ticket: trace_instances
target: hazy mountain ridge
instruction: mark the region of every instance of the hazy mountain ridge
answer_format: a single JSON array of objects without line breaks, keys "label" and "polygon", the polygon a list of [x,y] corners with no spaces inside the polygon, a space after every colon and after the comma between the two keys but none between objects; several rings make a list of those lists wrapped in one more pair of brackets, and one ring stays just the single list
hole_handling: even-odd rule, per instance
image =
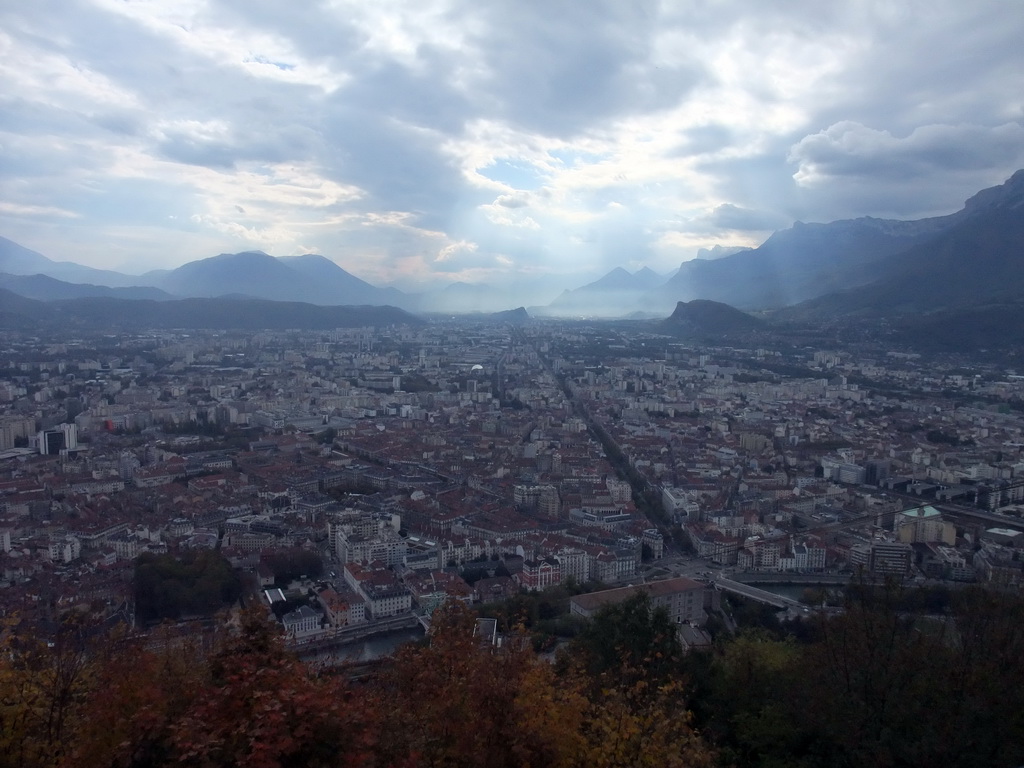
[{"label": "hazy mountain ridge", "polygon": [[88,284],[111,287],[126,287],[150,285],[142,276],[127,275],[119,272],[92,268],[72,262],[52,260],[41,254],[6,238],[0,237],[0,272],[15,275],[27,276],[41,274],[70,283],[79,284]]},{"label": "hazy mountain ridge", "polygon": [[276,301],[294,301],[328,306],[351,305],[392,305],[403,302],[404,295],[393,289],[379,289],[356,277],[325,257],[311,254],[301,256],[276,258],[259,250],[232,254],[226,254],[187,263],[158,278],[157,285],[170,293],[183,297],[212,297],[235,294]]},{"label": "hazy mountain ridge", "polygon": [[1019,171],[1003,185],[978,194],[956,215],[956,223],[931,238],[908,249],[889,265],[887,272],[867,285],[813,299],[779,313],[780,318],[803,319],[849,315],[889,315],[939,312],[1016,302],[1024,292],[1024,171]]},{"label": "hazy mountain ridge", "polygon": [[509,323],[513,325],[522,325],[530,322],[532,319],[525,307],[519,307],[515,309],[492,313],[488,316],[492,321]]},{"label": "hazy mountain ridge", "polygon": [[27,330],[36,326],[47,318],[47,303],[27,298],[6,289],[0,287],[0,329]]},{"label": "hazy mountain ridge", "polygon": [[[1015,296],[1023,289],[1019,257],[1024,239],[1024,171],[1018,171],[1004,184],[980,191],[968,199],[960,211],[946,216],[906,221],[865,217],[819,224],[798,223],[769,237],[761,246],[725,255],[733,248],[720,246],[701,251],[711,257],[684,262],[674,274],[661,276],[646,267],[632,274],[621,267],[582,287],[564,292],[547,306],[530,306],[531,315],[617,317],[671,313],[680,301],[711,300],[743,309],[784,308],[793,318],[883,311],[928,311]],[[0,270],[16,276],[47,275],[66,284],[25,288],[26,281],[7,279],[6,287],[45,299],[102,294],[102,288],[150,285],[176,297],[238,296],[322,305],[385,305],[426,312],[491,312],[516,306],[506,289],[489,285],[452,284],[443,289],[414,294],[375,286],[352,275],[329,258],[313,254],[277,258],[260,251],[225,254],[134,277],[51,259],[0,237]],[[62,277],[70,273],[91,279]]]},{"label": "hazy mountain ridge", "polygon": [[715,260],[736,254],[742,252],[752,250],[752,248],[747,246],[725,246],[717,244],[709,248],[699,248],[695,258],[701,260]]},{"label": "hazy mountain ridge", "polygon": [[315,281],[320,288],[322,301],[305,300],[313,303],[334,304],[373,304],[380,303],[408,308],[412,298],[395,288],[379,288],[353,275],[327,257],[317,254],[305,254],[300,256],[280,257],[279,261]]},{"label": "hazy mountain ridge", "polygon": [[45,302],[26,298],[0,288],[0,327],[21,329],[37,326],[59,326],[69,328],[97,329],[114,328],[123,329],[172,328],[195,329],[238,329],[242,330],[283,329],[327,330],[342,327],[421,325],[423,320],[401,309],[389,306],[321,306],[298,302],[278,302],[262,299],[195,298],[163,301],[94,297]]},{"label": "hazy mountain ridge", "polygon": [[169,300],[175,298],[161,289],[147,286],[113,287],[83,283],[73,283],[60,280],[43,274],[19,275],[0,273],[0,280],[6,289],[27,298],[46,301],[91,297],[104,297],[130,299]]},{"label": "hazy mountain ridge", "polygon": [[573,290],[566,290],[546,307],[534,309],[542,314],[552,316],[570,316],[579,315],[603,317],[617,317],[624,316],[643,308],[642,299],[644,295],[664,282],[666,278],[645,267],[632,274],[619,266],[595,281]]},{"label": "hazy mountain ridge", "polygon": [[412,297],[416,309],[423,312],[442,313],[490,313],[497,307],[508,306],[509,300],[502,289],[486,283],[474,283],[456,282],[447,285],[443,288],[418,294]]},{"label": "hazy mountain ridge", "polygon": [[979,306],[967,306],[920,315],[912,313],[901,316],[893,323],[899,339],[916,349],[929,351],[972,350],[1006,350],[1012,348],[1024,348],[1024,300]]},{"label": "hazy mountain ridge", "polygon": [[885,263],[901,252],[954,223],[948,217],[910,222],[864,218],[821,224],[796,223],[791,228],[774,233],[760,247],[711,261],[697,260],[684,263],[669,281],[645,298],[649,306],[665,307],[675,301],[702,298],[723,302],[745,309],[758,309],[787,306],[831,292],[865,284],[877,278]]}]

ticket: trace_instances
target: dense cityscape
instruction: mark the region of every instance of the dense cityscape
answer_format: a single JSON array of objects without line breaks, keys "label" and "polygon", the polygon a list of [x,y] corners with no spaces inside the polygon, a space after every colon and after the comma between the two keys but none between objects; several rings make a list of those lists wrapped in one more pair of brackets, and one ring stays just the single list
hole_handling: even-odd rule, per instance
[{"label": "dense cityscape", "polygon": [[224,629],[255,611],[276,627],[287,647],[313,669],[365,674],[406,641],[430,631],[433,614],[456,602],[476,611],[476,633],[495,649],[530,644],[553,658],[572,650],[585,623],[642,594],[672,625],[674,649],[701,653],[765,623],[782,636],[848,610],[851,583],[916,590],[944,612],[961,589],[1017,590],[1022,582],[1024,378],[997,362],[970,363],[963,355],[929,359],[866,341],[820,348],[762,334],[759,346],[694,344],[630,322],[532,321],[520,325],[462,317],[403,327],[253,333],[201,331],[43,337],[8,331],[3,340],[0,608],[18,637],[58,638],[72,616],[106,634],[119,628],[152,645],[169,630],[215,648]]},{"label": "dense cityscape", "polygon": [[[463,320],[414,328],[340,330],[329,333],[164,333],[54,341],[8,334],[4,344],[3,490],[3,610],[43,623],[80,604],[137,623],[131,578],[137,557],[215,548],[253,585],[275,582],[261,555],[293,548],[317,555],[316,575],[294,588],[317,599],[282,617],[294,641],[315,639],[336,629],[412,612],[426,616],[446,594],[472,603],[565,583],[635,584],[652,573],[693,576],[716,573],[868,574],[1018,585],[1022,567],[1015,555],[1024,496],[1021,411],[1024,377],[996,368],[920,360],[915,354],[863,350],[700,347],[602,324],[546,323],[512,328]],[[459,573],[479,560],[498,563],[503,574],[469,584]]]}]

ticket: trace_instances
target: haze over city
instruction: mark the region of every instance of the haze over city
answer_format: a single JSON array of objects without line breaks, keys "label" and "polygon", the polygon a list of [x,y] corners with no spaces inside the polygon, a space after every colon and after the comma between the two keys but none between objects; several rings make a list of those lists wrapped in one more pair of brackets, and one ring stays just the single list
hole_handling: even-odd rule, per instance
[{"label": "haze over city", "polygon": [[137,274],[227,252],[260,249],[277,256],[319,252],[366,281],[405,289],[464,281],[516,286],[542,282],[554,292],[578,286],[617,267],[669,272],[710,245],[754,246],[791,223],[869,216],[910,219],[950,213],[977,190],[1000,183],[1024,164],[1024,110],[1019,75],[1024,67],[1024,16],[1006,3],[683,3],[329,3],[307,6],[191,0],[177,3],[87,1],[7,4],[1,9],[0,234],[55,259]]},{"label": "haze over city", "polygon": [[0,4],[0,714],[0,768],[215,766],[530,768],[1024,767],[1024,468],[1024,15],[1014,2],[646,1],[32,0]]}]

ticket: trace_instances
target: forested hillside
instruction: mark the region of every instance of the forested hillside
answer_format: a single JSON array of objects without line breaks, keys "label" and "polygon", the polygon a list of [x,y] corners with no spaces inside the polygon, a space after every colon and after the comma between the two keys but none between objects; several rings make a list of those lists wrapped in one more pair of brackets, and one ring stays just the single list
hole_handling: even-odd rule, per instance
[{"label": "forested hillside", "polygon": [[68,620],[52,645],[21,635],[8,620],[0,663],[0,766],[443,766],[937,766],[1014,766],[1024,759],[1024,630],[1018,620],[1020,598],[970,588],[936,601],[889,589],[853,591],[841,615],[784,629],[771,626],[720,637],[710,652],[683,654],[664,613],[652,612],[644,595],[604,611],[552,662],[535,656],[527,641],[495,649],[474,637],[474,615],[459,603],[437,611],[431,636],[354,680],[348,670],[314,670],[287,653],[278,634],[260,614],[244,613],[237,628],[211,651],[182,638],[151,636],[144,642],[116,633],[97,633],[84,619]]}]

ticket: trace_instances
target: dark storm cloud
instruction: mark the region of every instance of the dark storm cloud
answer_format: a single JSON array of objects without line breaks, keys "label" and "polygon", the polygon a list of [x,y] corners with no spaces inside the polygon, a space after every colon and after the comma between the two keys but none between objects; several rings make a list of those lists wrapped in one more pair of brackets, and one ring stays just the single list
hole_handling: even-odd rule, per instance
[{"label": "dark storm cloud", "polygon": [[658,26],[657,7],[650,3],[595,2],[589,3],[550,3],[533,1],[518,4],[480,4],[484,25],[476,40],[488,73],[483,80],[483,102],[499,116],[515,124],[544,134],[567,138],[592,127],[597,122],[674,106],[704,75],[698,61],[675,67],[658,67],[651,62],[651,38]]},{"label": "dark storm cloud", "polygon": [[267,163],[275,163],[308,158],[319,137],[309,129],[298,125],[275,126],[254,124],[239,120],[242,125],[207,125],[186,121],[159,128],[155,146],[160,155],[173,161],[212,168],[229,169],[244,161],[257,161]]},{"label": "dark storm cloud", "polygon": [[804,138],[794,146],[789,155],[790,161],[798,165],[797,175],[807,176],[809,181],[822,180],[826,177],[870,177],[879,181],[915,179],[938,172],[970,170],[1001,169],[1024,162],[1024,126],[1010,123],[991,127],[975,125],[931,125],[919,127],[903,138],[895,136],[886,131],[874,130],[853,122],[845,122],[832,126],[824,131]]},{"label": "dark storm cloud", "polygon": [[441,132],[448,135],[459,133],[465,121],[474,113],[465,95],[456,91],[448,85],[445,76],[448,69],[442,57],[428,54],[423,57],[429,60],[436,58],[436,62],[423,64],[415,70],[395,62],[384,62],[359,73],[357,78],[340,92],[339,100],[356,105],[365,113],[371,113]]},{"label": "dark storm cloud", "polygon": [[374,204],[384,210],[407,211],[415,214],[422,226],[429,228],[441,227],[447,222],[451,211],[464,192],[458,171],[441,152],[435,135],[376,112],[357,109],[347,105],[344,95],[339,93],[335,107],[326,109],[323,125],[323,152],[321,160],[327,173],[333,177],[342,178],[366,191]]},{"label": "dark storm cloud", "polygon": [[959,208],[964,199],[978,189],[1000,183],[1007,175],[1007,169],[1024,166],[1024,126],[1012,123],[995,126],[963,125],[925,125],[901,137],[853,123],[841,123],[801,140],[790,150],[789,159],[796,167],[795,178],[810,196],[818,195],[817,204],[823,214],[852,209],[864,214],[909,217],[947,213]]}]

